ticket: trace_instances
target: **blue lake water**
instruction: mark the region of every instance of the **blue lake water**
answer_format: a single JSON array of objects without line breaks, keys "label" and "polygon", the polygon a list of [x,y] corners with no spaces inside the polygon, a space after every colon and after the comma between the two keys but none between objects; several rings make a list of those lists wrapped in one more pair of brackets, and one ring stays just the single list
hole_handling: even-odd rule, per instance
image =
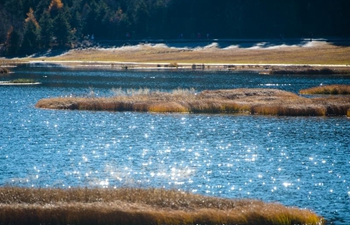
[{"label": "blue lake water", "polygon": [[287,75],[269,76],[249,73],[200,71],[128,71],[73,69],[56,67],[22,66],[14,69],[14,73],[0,79],[31,78],[43,83],[36,86],[0,86],[0,186],[9,185],[33,187],[119,187],[123,186],[179,189],[200,194],[229,198],[251,198],[271,202],[279,202],[285,205],[311,209],[328,220],[330,224],[350,224],[350,119],[343,117],[282,117],[229,115],[165,114],[117,112],[62,111],[38,109],[33,106],[41,98],[64,96],[80,96],[87,95],[92,91],[99,96],[113,95],[112,88],[147,88],[167,91],[178,88],[194,88],[199,91],[206,89],[221,89],[247,87],[252,88],[276,88],[297,92],[303,88],[335,83],[350,84],[350,76],[308,75]]}]

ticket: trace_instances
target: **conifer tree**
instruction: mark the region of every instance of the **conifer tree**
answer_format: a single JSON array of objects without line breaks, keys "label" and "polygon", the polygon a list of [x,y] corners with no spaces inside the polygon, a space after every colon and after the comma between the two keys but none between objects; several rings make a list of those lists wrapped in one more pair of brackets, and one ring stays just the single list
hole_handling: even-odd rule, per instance
[{"label": "conifer tree", "polygon": [[40,37],[41,47],[46,48],[50,47],[51,43],[53,39],[53,22],[50,16],[50,14],[48,10],[45,10],[42,14],[39,21],[40,28]]},{"label": "conifer tree", "polygon": [[14,55],[18,53],[20,48],[21,42],[22,40],[21,33],[16,30],[13,26],[11,26],[7,34],[7,38],[5,44],[5,53],[8,55]]},{"label": "conifer tree", "polygon": [[140,0],[136,2],[136,3],[133,15],[134,15],[134,22],[136,26],[136,29],[138,33],[138,35],[148,35],[149,27],[149,20],[150,14],[146,3],[144,0]]},{"label": "conifer tree", "polygon": [[31,7],[29,11],[27,14],[27,18],[25,19],[24,32],[23,40],[21,48],[22,52],[26,54],[32,53],[39,49],[39,43],[40,27],[34,15],[34,11]]},{"label": "conifer tree", "polygon": [[72,40],[71,26],[70,26],[68,18],[69,18],[68,12],[69,11],[61,9],[63,10],[59,10],[58,14],[54,20],[53,25],[54,23],[54,36],[56,37],[58,45],[62,47],[70,44]]}]

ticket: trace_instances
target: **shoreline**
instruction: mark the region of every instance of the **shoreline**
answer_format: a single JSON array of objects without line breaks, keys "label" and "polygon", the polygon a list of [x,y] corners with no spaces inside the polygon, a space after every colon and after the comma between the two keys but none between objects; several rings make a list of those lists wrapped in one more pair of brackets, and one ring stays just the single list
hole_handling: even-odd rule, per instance
[{"label": "shoreline", "polygon": [[220,47],[223,42],[213,40],[205,44],[193,41],[188,43],[190,47],[180,42],[170,44],[166,42],[155,42],[151,43],[140,42],[137,44],[114,47],[109,45],[102,47],[97,43],[92,47],[69,49],[71,50],[50,50],[29,56],[9,59],[5,58],[0,58],[0,64],[2,67],[23,64],[39,64],[46,66],[51,64],[56,66],[75,67],[108,68],[122,70],[130,69],[139,70],[166,70],[170,69],[187,70],[249,71],[258,72],[264,74],[292,73],[331,74],[350,74],[350,46],[340,46],[324,40],[320,40],[308,41],[304,40],[296,44],[293,42],[255,42],[249,47],[244,47],[244,42],[231,43],[228,46]]},{"label": "shoreline", "polygon": [[215,71],[226,71],[249,72],[256,72],[267,75],[274,74],[343,74],[350,75],[350,65],[324,64],[271,64],[229,63],[177,63],[155,62],[131,62],[109,61],[80,61],[48,60],[50,61],[42,60],[31,60],[27,62],[22,62],[18,64],[42,65],[44,67],[49,65],[54,66],[74,68],[99,68],[119,70],[192,70]]}]

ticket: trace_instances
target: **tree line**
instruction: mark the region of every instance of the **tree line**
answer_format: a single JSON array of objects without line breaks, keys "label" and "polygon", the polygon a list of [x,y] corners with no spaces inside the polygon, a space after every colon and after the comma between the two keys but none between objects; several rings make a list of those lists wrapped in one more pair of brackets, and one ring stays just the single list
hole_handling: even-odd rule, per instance
[{"label": "tree line", "polygon": [[274,0],[0,0],[0,42],[4,53],[9,55],[22,54],[29,54],[44,49],[56,47],[72,47],[85,39],[99,39],[114,40],[156,38],[170,39],[179,38],[279,38],[312,37],[350,37],[350,0],[288,0],[284,1]]}]

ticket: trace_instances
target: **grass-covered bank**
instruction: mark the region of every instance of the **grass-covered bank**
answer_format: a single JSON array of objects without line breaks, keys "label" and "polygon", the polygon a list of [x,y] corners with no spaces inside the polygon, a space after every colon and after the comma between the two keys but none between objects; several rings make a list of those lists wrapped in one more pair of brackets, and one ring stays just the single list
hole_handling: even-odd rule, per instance
[{"label": "grass-covered bank", "polygon": [[266,203],[256,200],[238,200],[209,197],[172,190],[156,189],[137,189],[131,188],[109,189],[92,189],[84,188],[62,189],[45,189],[10,187],[1,187],[0,192],[0,224],[10,224],[17,225],[29,224],[33,225],[38,224],[58,224],[63,225],[68,224],[83,225],[122,224],[120,225],[137,224],[232,224],[248,225],[258,224],[281,225],[299,224],[318,225],[326,224],[322,218],[309,210],[287,207],[277,203]]},{"label": "grass-covered bank", "polygon": [[[296,45],[288,44],[265,46],[256,45],[249,48],[239,47],[239,45],[232,45],[221,49],[216,42],[203,47],[171,47],[164,44],[143,44],[120,47],[94,48],[74,49],[59,55],[48,57],[44,56],[27,59],[32,60],[59,61],[68,62],[72,61],[93,62],[123,62],[146,63],[176,63],[180,65],[184,63],[196,64],[196,65],[213,63],[226,64],[245,64],[254,65],[258,64],[271,65],[275,64],[298,65],[341,65],[345,66],[349,64],[350,60],[350,46],[338,46],[322,41],[310,41],[303,44]],[[313,68],[305,68],[309,70]]]},{"label": "grass-covered bank", "polygon": [[149,112],[170,112],[193,113],[239,113],[263,115],[296,116],[345,116],[350,108],[350,96],[308,98],[297,95],[293,93],[275,89],[242,89],[218,90],[208,90],[200,93],[196,93],[192,90],[174,90],[172,93],[155,91],[154,92],[142,90],[128,93],[123,93],[116,91],[115,97],[65,97],[42,99],[37,102],[36,107],[40,108],[55,109],[85,110],[106,111],[126,111]]},{"label": "grass-covered bank", "polygon": [[313,94],[334,95],[350,95],[350,85],[345,85],[338,84],[334,85],[330,85],[320,86],[302,90],[301,89],[300,94],[315,95]]}]

